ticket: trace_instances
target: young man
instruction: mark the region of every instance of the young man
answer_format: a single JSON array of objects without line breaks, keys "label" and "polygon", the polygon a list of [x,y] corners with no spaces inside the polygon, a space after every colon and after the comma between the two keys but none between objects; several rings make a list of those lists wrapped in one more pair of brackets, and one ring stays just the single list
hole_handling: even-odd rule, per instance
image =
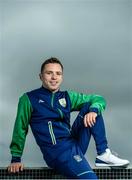
[{"label": "young man", "polygon": [[[108,147],[107,142],[102,114],[105,108],[105,102],[104,98],[98,95],[90,94],[92,95],[83,94],[72,91],[60,91],[60,86],[62,82],[63,78],[63,66],[60,61],[56,58],[51,58],[42,63],[40,77],[43,86],[39,88],[26,93],[20,98],[18,106],[18,110],[11,144],[10,146],[12,157],[11,163],[8,168],[8,172],[17,172],[23,169],[23,165],[21,162],[21,158],[23,151],[26,137],[28,130],[29,124],[38,145],[48,166],[54,169],[65,176],[69,178],[84,179],[98,179],[96,175],[91,168],[89,164],[84,156],[88,147],[91,135],[94,137],[97,153],[97,157],[95,163],[96,166],[127,166],[130,161],[121,159],[113,155]],[[73,111],[80,111],[71,128],[70,123],[70,113]]]}]

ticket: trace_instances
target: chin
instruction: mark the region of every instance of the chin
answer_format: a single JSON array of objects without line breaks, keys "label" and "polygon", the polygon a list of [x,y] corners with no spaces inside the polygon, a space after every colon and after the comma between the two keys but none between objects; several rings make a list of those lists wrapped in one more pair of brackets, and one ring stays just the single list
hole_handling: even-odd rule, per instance
[{"label": "chin", "polygon": [[51,91],[58,91],[58,88],[51,88]]}]

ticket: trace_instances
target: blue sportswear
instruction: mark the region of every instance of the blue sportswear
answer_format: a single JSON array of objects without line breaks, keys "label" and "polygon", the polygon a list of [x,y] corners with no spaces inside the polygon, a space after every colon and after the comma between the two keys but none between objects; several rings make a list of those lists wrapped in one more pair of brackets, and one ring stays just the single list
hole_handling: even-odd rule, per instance
[{"label": "blue sportswear", "polygon": [[26,136],[28,132],[29,124],[37,143],[42,151],[44,158],[49,166],[53,160],[54,161],[61,152],[72,147],[74,140],[72,136],[71,130],[70,119],[70,113],[73,111],[80,111],[80,110],[86,102],[89,104],[88,112],[95,112],[99,115],[105,110],[106,103],[103,97],[98,95],[92,94],[84,94],[72,91],[58,91],[54,93],[43,87],[39,88],[26,93],[20,97],[19,101],[17,114],[15,123],[14,128],[12,140],[10,147],[12,156],[12,162],[21,162],[21,157],[23,153]]}]

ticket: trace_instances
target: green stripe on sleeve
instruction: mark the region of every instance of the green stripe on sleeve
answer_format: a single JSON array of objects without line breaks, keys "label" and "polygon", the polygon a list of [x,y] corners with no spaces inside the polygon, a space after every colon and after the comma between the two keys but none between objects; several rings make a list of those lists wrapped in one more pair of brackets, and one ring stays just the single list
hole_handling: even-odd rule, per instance
[{"label": "green stripe on sleeve", "polygon": [[32,107],[29,99],[27,95],[28,94],[24,94],[24,95],[20,97],[18,105],[17,114],[16,118],[13,132],[12,141],[10,145],[10,148],[12,156],[22,157],[20,156],[22,155],[25,143],[26,136],[28,131],[29,122],[31,117],[32,109]]}]

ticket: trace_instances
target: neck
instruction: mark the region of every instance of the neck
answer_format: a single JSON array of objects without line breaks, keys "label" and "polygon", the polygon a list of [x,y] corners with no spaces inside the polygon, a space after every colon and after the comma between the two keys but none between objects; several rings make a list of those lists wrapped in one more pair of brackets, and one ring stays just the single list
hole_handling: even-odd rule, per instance
[{"label": "neck", "polygon": [[52,93],[56,93],[58,90],[59,92],[59,88],[55,90],[51,90],[46,87],[42,84],[42,87],[46,89]]}]

